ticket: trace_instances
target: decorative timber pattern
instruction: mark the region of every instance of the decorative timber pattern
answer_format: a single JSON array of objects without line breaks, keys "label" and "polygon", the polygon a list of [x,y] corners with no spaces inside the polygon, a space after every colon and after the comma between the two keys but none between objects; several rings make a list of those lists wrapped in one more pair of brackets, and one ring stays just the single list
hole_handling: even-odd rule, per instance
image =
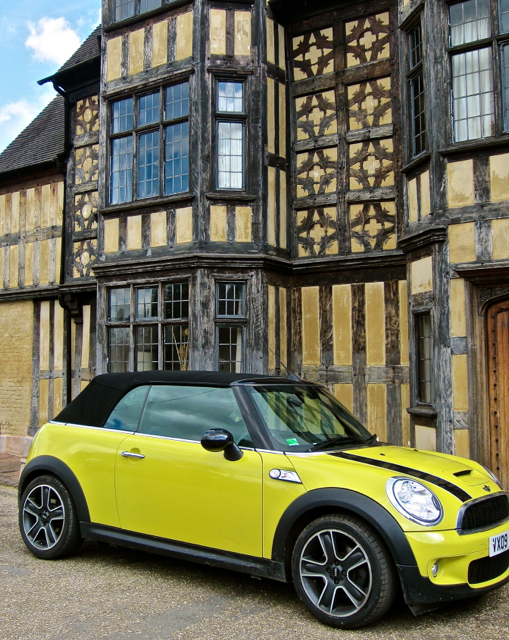
[{"label": "decorative timber pattern", "polygon": [[391,16],[387,10],[359,19],[353,6],[339,18],[336,14],[324,14],[306,22],[307,33],[297,33],[292,39],[293,71],[293,167],[294,219],[297,241],[296,254],[301,257],[381,252],[396,248],[396,178],[397,164],[393,123],[395,111],[390,92],[395,91],[391,45]]},{"label": "decorative timber pattern", "polygon": [[75,107],[74,166],[70,162],[69,169],[69,202],[74,204],[72,212],[73,216],[69,218],[68,222],[71,244],[67,252],[71,257],[66,266],[66,279],[77,278],[89,278],[93,275],[92,268],[97,259],[97,215],[99,198],[98,189],[99,167],[99,105],[98,96],[92,96],[83,100],[78,101]]}]

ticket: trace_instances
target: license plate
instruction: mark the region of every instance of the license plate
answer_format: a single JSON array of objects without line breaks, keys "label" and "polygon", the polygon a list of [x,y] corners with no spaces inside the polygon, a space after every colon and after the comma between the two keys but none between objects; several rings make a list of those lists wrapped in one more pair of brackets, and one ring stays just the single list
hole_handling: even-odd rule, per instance
[{"label": "license plate", "polygon": [[500,554],[504,552],[509,549],[509,531],[505,532],[495,536],[491,536],[489,540],[489,556],[492,557]]}]

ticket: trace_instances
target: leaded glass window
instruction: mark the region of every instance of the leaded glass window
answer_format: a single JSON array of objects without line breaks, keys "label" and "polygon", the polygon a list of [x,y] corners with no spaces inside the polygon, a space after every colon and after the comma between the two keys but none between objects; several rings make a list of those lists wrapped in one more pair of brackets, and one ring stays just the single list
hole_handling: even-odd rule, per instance
[{"label": "leaded glass window", "polygon": [[220,81],[217,85],[217,100],[216,104],[217,122],[217,188],[222,189],[242,190],[245,186],[245,109],[244,83],[240,82]]}]

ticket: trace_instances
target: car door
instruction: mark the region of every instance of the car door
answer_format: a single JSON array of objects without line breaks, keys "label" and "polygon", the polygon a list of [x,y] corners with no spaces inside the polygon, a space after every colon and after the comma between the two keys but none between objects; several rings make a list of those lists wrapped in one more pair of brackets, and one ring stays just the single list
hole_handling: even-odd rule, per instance
[{"label": "car door", "polygon": [[207,452],[200,444],[201,435],[210,428],[224,428],[232,432],[237,442],[249,446],[249,436],[231,388],[167,385],[153,385],[148,394],[138,432],[130,436],[123,442],[116,459],[115,476],[117,503],[121,527],[128,530],[155,536],[253,556],[262,556],[262,464],[260,455],[252,449],[245,448],[241,459],[234,462],[226,460],[223,454]]}]

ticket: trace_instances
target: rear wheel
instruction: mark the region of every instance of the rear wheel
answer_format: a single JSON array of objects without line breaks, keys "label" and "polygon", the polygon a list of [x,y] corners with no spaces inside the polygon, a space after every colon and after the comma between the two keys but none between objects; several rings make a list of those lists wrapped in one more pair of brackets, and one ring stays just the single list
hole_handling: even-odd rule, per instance
[{"label": "rear wheel", "polygon": [[392,560],[379,538],[363,521],[351,516],[331,515],[314,520],[302,531],[295,544],[292,560],[292,574],[297,593],[311,613],[328,625],[347,629],[360,627],[372,623],[384,615],[390,607],[395,593],[395,578]]},{"label": "rear wheel", "polygon": [[78,549],[82,541],[79,529],[79,524],[75,508],[67,488],[56,478],[45,474],[31,481],[23,493],[20,505],[19,524],[22,537],[28,549],[37,557],[47,559],[55,559],[70,555]]}]

